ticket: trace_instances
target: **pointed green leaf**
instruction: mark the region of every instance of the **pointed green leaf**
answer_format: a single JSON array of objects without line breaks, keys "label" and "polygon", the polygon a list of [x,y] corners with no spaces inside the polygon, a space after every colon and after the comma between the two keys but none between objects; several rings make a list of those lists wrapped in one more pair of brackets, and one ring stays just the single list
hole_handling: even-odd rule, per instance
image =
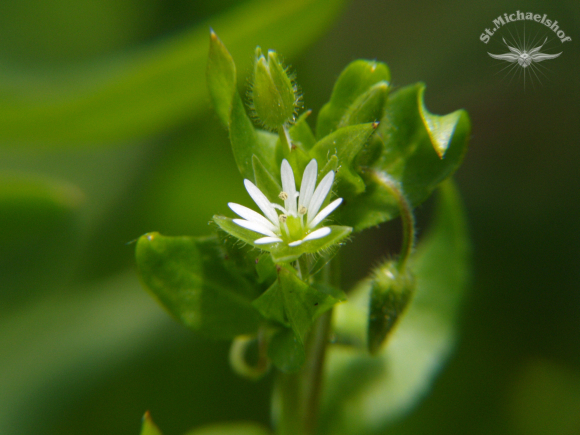
[{"label": "pointed green leaf", "polygon": [[237,335],[255,332],[258,325],[258,314],[251,304],[258,290],[248,281],[225,266],[225,254],[216,238],[166,237],[156,233],[149,233],[139,239],[136,250],[137,265],[143,282],[160,303],[180,322],[205,336],[219,338],[231,338]]},{"label": "pointed green leaf", "polygon": [[[322,108],[318,117],[316,129],[316,137],[320,139],[326,136],[338,128],[342,120],[342,125],[353,125],[348,123],[348,118],[358,118],[352,115],[357,111],[356,107],[361,107],[362,100],[357,100],[379,82],[390,82],[390,73],[388,67],[383,63],[374,61],[362,60],[356,60],[348,65],[343,71],[335,84],[330,101]],[[365,122],[371,122],[376,119],[370,119]]]},{"label": "pointed green leaf", "polygon": [[354,168],[354,160],[357,155],[363,148],[375,130],[376,125],[370,123],[340,128],[322,139],[313,147],[310,153],[317,159],[321,167],[327,162],[330,156],[336,155],[338,159],[339,169],[337,172],[338,188],[337,190],[340,197],[349,198],[361,193],[365,190],[365,184]]},{"label": "pointed green leaf", "polygon": [[[340,433],[346,435],[357,435],[363,433],[383,433],[389,422],[407,411],[428,392],[429,387],[452,349],[456,338],[456,322],[462,298],[469,284],[470,268],[470,253],[464,213],[458,193],[451,181],[447,181],[441,185],[434,225],[419,245],[410,262],[410,268],[416,277],[416,291],[412,302],[390,338],[388,344],[375,358],[364,352],[371,286],[370,281],[365,281],[349,294],[349,300],[335,309],[335,331],[339,342],[343,341],[360,344],[360,349],[344,346],[330,346],[327,355],[326,379],[320,433]],[[356,378],[356,384],[347,382]]]},{"label": "pointed green leaf", "polygon": [[196,429],[189,432],[185,435],[271,435],[271,432],[256,423],[244,422],[236,422],[232,423],[225,423],[213,424]]},{"label": "pointed green leaf", "polygon": [[221,120],[229,129],[231,145],[235,160],[241,173],[244,178],[252,179],[254,174],[252,157],[256,155],[267,168],[271,170],[275,167],[275,142],[270,141],[268,136],[259,135],[248,115],[236,87],[235,65],[231,56],[216,34],[212,30],[210,40],[210,50],[207,71],[208,84],[215,108]]},{"label": "pointed green leaf", "polygon": [[142,426],[140,435],[162,435],[161,431],[159,429],[155,424],[152,419],[150,414],[148,411],[144,414],[143,419]]},{"label": "pointed green leaf", "polygon": [[234,95],[237,91],[236,67],[232,57],[222,42],[217,36],[213,30],[210,31],[210,46],[206,71],[206,75],[209,91],[215,110],[223,124],[227,127],[230,122],[230,117]]}]

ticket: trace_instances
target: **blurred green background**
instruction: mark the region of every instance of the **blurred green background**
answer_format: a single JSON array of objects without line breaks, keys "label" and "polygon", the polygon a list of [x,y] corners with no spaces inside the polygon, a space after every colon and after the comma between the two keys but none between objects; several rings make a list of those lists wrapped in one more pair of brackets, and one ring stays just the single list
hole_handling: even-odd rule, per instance
[{"label": "blurred green background", "polygon": [[[305,106],[316,112],[329,97],[335,78],[349,62],[360,57],[384,61],[390,66],[395,88],[422,80],[427,83],[426,106],[437,115],[465,107],[473,123],[472,144],[457,178],[468,212],[475,256],[474,284],[461,317],[459,344],[425,401],[390,426],[388,434],[580,434],[580,266],[580,78],[580,6],[577,1],[472,1],[413,2],[369,0],[219,1],[183,0],[22,0],[0,4],[0,385],[0,431],[3,435],[54,434],[138,434],[142,413],[148,408],[166,435],[179,434],[207,422],[248,419],[268,423],[271,377],[254,384],[234,376],[227,365],[228,344],[205,341],[172,321],[141,287],[135,272],[132,241],[149,230],[171,235],[210,233],[208,222],[214,213],[226,213],[228,201],[244,202],[246,197],[224,130],[211,110],[204,80],[210,25],[232,52],[242,84],[249,70],[255,45],[277,49],[292,64],[304,94]],[[486,54],[506,50],[496,37],[486,46],[478,37],[495,17],[518,10],[533,11],[557,19],[572,41],[562,44],[552,36],[542,52],[563,52],[559,58],[542,63],[542,75],[524,82]],[[347,248],[357,259],[343,271],[347,285],[362,277],[378,257],[397,250],[399,225],[396,221],[363,234]],[[420,231],[428,226],[430,202],[417,211]],[[544,29],[530,23],[525,31],[538,33]]]}]

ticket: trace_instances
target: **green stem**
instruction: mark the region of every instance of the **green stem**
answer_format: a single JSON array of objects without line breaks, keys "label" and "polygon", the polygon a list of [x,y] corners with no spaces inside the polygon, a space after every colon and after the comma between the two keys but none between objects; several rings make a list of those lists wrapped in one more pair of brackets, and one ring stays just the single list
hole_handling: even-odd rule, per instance
[{"label": "green stem", "polygon": [[[299,372],[291,374],[280,373],[278,380],[278,389],[280,412],[277,431],[278,435],[315,435],[317,430],[321,394],[322,390],[324,362],[331,328],[332,309],[323,314],[316,320],[308,337],[306,345],[306,362]],[[339,272],[336,268],[330,269],[332,262],[325,266],[325,270],[317,275],[321,281],[328,284],[337,281],[338,277],[333,275]],[[303,271],[308,270],[306,261],[302,262],[298,261],[299,272],[304,280]]]},{"label": "green stem", "polygon": [[415,221],[411,206],[404,195],[397,182],[391,179],[388,175],[383,172],[376,171],[372,173],[375,181],[381,184],[392,194],[396,201],[399,209],[403,227],[403,239],[400,256],[399,255],[397,267],[400,271],[404,271],[408,260],[412,252],[415,241]]}]

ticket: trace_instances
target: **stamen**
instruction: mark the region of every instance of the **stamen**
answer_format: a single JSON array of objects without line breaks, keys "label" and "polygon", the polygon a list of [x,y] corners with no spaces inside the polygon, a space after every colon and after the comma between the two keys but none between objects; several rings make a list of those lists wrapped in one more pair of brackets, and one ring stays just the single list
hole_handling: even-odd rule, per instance
[{"label": "stamen", "polygon": [[287,193],[283,191],[282,190],[278,196],[280,199],[285,201],[287,200],[289,196],[288,197],[288,193]]},{"label": "stamen", "polygon": [[280,214],[282,215],[279,215],[279,221],[282,223],[286,223],[287,217],[288,216],[284,214]]},{"label": "stamen", "polygon": [[307,212],[307,208],[305,206],[301,206],[298,211],[299,215],[305,215]]}]

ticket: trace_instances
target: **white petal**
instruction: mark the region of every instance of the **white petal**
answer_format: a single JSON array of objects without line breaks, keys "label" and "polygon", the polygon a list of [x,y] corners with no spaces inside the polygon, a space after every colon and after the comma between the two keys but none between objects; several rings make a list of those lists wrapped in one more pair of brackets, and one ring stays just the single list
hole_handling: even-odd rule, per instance
[{"label": "white petal", "polygon": [[294,176],[292,168],[289,163],[286,159],[283,159],[281,167],[281,174],[282,188],[284,192],[288,194],[288,197],[285,201],[285,207],[289,215],[296,216],[297,209],[296,206],[296,188]]},{"label": "white petal", "polygon": [[308,209],[309,205],[311,199],[316,185],[317,173],[317,161],[313,158],[310,163],[306,167],[303,174],[300,190],[299,203],[298,210],[303,206]]},{"label": "white petal", "polygon": [[293,247],[298,246],[303,243],[303,240],[297,240],[299,241],[295,241],[288,244],[288,246]]},{"label": "white petal", "polygon": [[302,239],[302,241],[306,241],[318,239],[322,238],[330,234],[332,230],[328,227],[323,227],[312,232]]},{"label": "white petal", "polygon": [[334,171],[330,171],[322,180],[316,189],[313,195],[309,205],[308,212],[308,225],[312,221],[317,214],[320,208],[326,197],[330,191],[334,180]]},{"label": "white petal", "polygon": [[256,212],[242,205],[235,203],[227,203],[231,210],[241,217],[249,221],[253,221],[260,224],[273,231],[279,230],[280,229],[263,216]]},{"label": "white petal", "polygon": [[316,216],[309,225],[310,228],[313,228],[317,226],[324,219],[338,207],[342,202],[342,198],[338,198],[328,205],[321,211]]},{"label": "white petal", "polygon": [[248,221],[241,219],[233,219],[233,222],[242,227],[270,237],[278,237],[276,234],[264,226],[256,222],[252,221]]},{"label": "white petal", "polygon": [[268,244],[282,242],[282,239],[281,239],[277,237],[264,237],[254,241],[255,244]]},{"label": "white petal", "polygon": [[275,210],[270,203],[265,195],[249,180],[245,179],[244,182],[246,189],[256,204],[262,211],[267,218],[275,225],[278,220],[277,214]]}]

